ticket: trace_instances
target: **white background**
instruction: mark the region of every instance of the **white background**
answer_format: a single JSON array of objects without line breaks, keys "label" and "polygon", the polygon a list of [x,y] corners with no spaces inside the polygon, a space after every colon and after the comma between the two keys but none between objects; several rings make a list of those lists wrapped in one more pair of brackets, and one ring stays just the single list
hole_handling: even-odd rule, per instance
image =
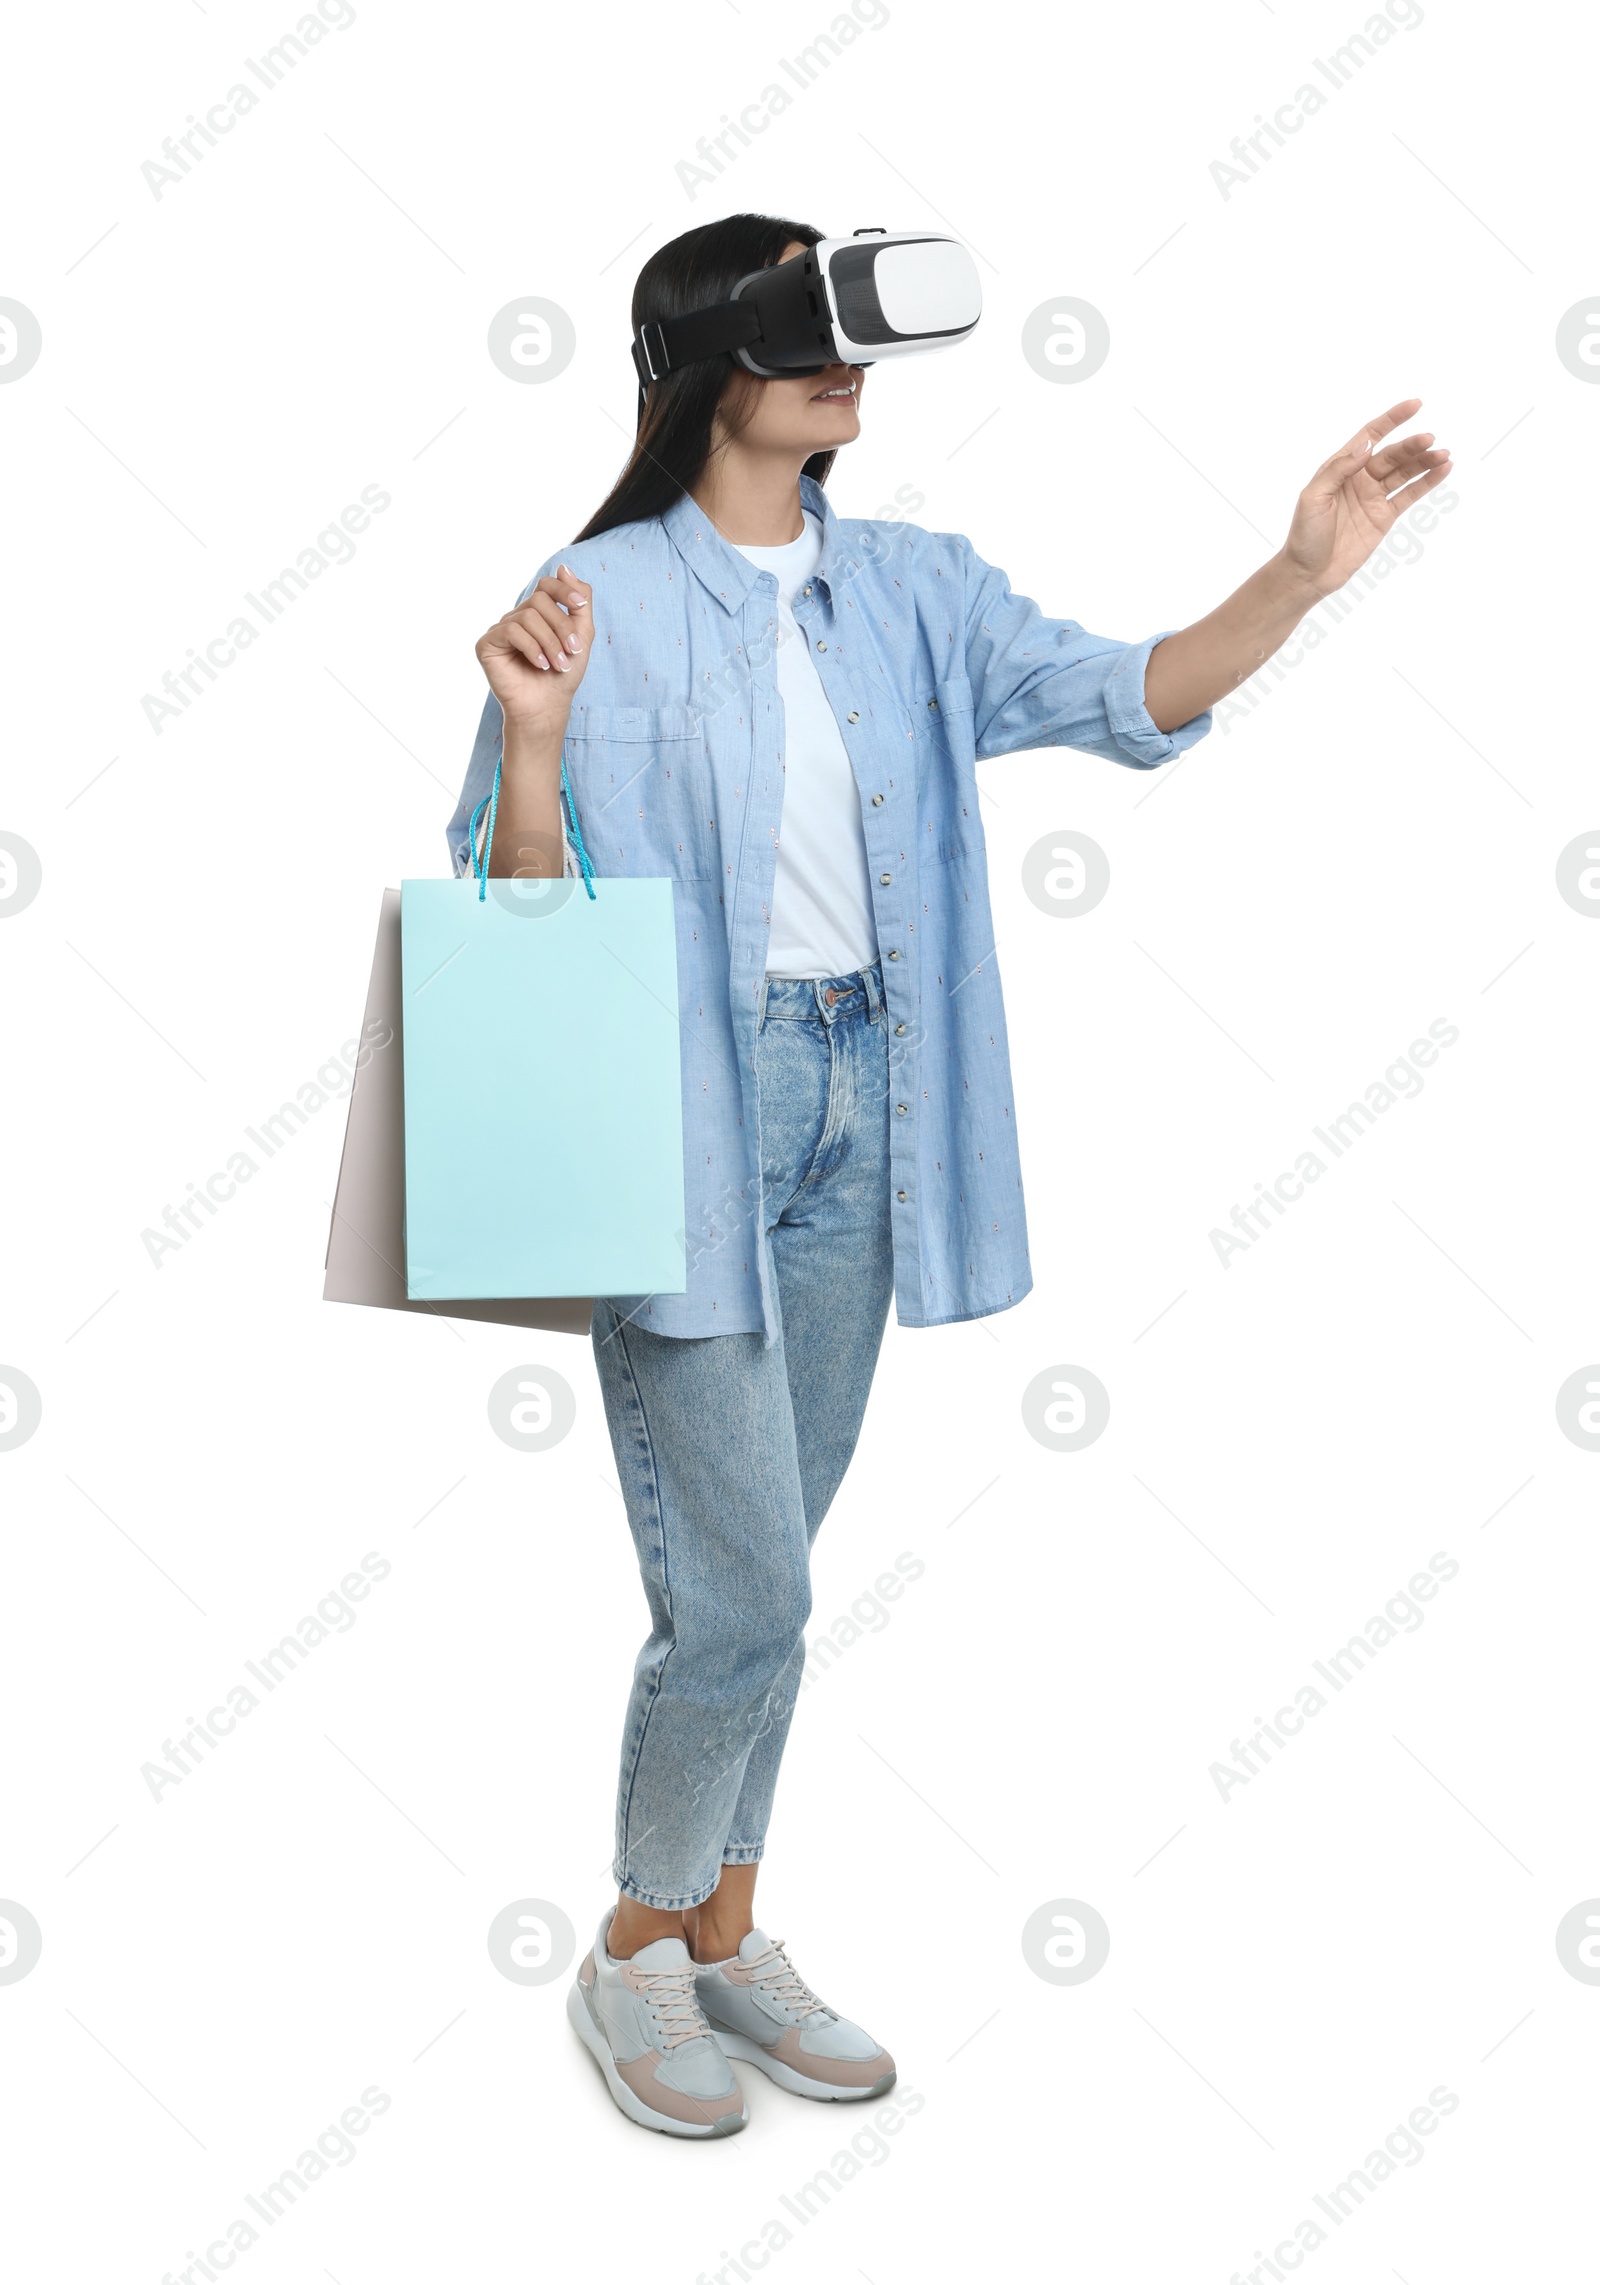
[{"label": "white background", "polygon": [[[5,827],[40,853],[44,890],[0,932],[10,1099],[0,1358],[42,1391],[43,1426],[3,1456],[5,1798],[0,1885],[43,1929],[40,1964],[0,1993],[0,2126],[19,2276],[159,2285],[371,2085],[391,2107],[237,2267],[254,2282],[611,2273],[689,2285],[787,2217],[774,2275],[891,2285],[994,2273],[1217,2281],[1245,2274],[1437,2086],[1459,2106],[1306,2262],[1318,2278],[1440,2285],[1546,2273],[1592,2216],[1595,1991],[1557,1960],[1556,1923],[1600,1888],[1593,1780],[1597,1469],[1556,1424],[1556,1388],[1595,1359],[1593,989],[1600,930],[1556,894],[1557,854],[1597,824],[1587,686],[1598,390],[1557,360],[1557,321],[1593,289],[1593,30],[1579,10],[1426,9],[1226,199],[1209,168],[1365,20],[1335,0],[1023,12],[894,4],[694,197],[675,170],[830,21],[787,0],[582,10],[384,8],[369,1],[159,200],[139,169],[295,21],[257,0],[18,17],[9,33],[5,293],[39,317],[44,355],[0,400],[7,474]],[[861,1449],[817,1550],[818,1632],[907,1550],[926,1571],[799,1703],[760,1908],[823,1992],[883,2037],[923,2104],[804,2227],[780,2205],[870,2121],[750,2085],[751,2130],[698,2150],[629,2129],[561,2018],[566,1977],[529,1989],[497,1973],[484,1938],[508,1901],[550,1899],[587,1941],[607,1896],[612,1788],[627,1674],[645,1622],[588,1351],[581,1342],[323,1305],[320,1269],[344,1112],[333,1104],[159,1269],[140,1239],[357,1029],[382,886],[446,869],[444,832],[482,700],[472,643],[608,489],[634,425],[626,306],[638,263],[685,227],[746,206],[848,230],[946,223],[980,251],[986,315],[963,349],[874,373],[830,496],[869,516],[906,486],[1046,608],[1129,640],[1200,616],[1280,544],[1299,487],[1362,420],[1408,394],[1457,460],[1454,509],[1343,626],[1164,778],[1050,751],[982,769],[1037,1286],[992,1321],[888,1336]],[[159,1804],[139,1772],[372,1549],[393,1566],[358,1614]],[[370,484],[392,498],[357,546],[157,737],[140,703]],[[1460,1572],[1266,1771],[1222,1800],[1209,1769],[1441,1550]],[[1441,1017],[1460,1039],[1307,1195],[1224,1269],[1208,1236]],[[488,1428],[488,1386],[524,1362],[571,1380],[577,1427],[543,1457],[512,1452]],[[578,353],[559,379],[517,386],[485,354],[490,318],[531,293],[572,315]],[[1112,355],[1090,381],[1052,386],[1020,354],[1023,320],[1068,293],[1105,313]],[[1077,920],[1039,912],[1020,890],[1023,854],[1064,827],[1105,848],[1111,893]],[[1077,1987],[1035,1975],[1019,1940],[1029,1914],[1061,1897],[1092,1903],[1112,1931],[1108,1964]],[[1110,1427],[1075,1455],[1029,1437],[1020,1392],[1063,1364],[1104,1381]]]}]

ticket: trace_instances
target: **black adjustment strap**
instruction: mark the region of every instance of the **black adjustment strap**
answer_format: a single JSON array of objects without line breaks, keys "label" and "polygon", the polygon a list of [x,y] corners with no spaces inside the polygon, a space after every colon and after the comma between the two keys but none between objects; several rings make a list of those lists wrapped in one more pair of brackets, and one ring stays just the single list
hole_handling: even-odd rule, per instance
[{"label": "black adjustment strap", "polygon": [[642,386],[674,369],[750,345],[761,337],[760,314],[751,300],[734,300],[672,319],[651,321],[640,327],[632,345],[632,356]]}]

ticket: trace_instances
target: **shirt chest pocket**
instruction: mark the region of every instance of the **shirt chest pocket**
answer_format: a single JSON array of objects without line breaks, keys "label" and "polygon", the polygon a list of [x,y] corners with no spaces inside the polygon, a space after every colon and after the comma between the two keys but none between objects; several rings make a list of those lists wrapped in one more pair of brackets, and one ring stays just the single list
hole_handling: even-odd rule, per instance
[{"label": "shirt chest pocket", "polygon": [[975,733],[972,690],[963,672],[921,689],[912,706],[918,758],[919,817],[927,850],[938,862],[947,863],[975,855],[981,858],[984,847],[975,774]]},{"label": "shirt chest pocket", "polygon": [[711,774],[706,753],[702,713],[691,706],[615,707],[576,704],[569,720],[563,751],[577,806],[579,825],[597,871],[637,877],[668,876],[690,881],[720,874]]}]

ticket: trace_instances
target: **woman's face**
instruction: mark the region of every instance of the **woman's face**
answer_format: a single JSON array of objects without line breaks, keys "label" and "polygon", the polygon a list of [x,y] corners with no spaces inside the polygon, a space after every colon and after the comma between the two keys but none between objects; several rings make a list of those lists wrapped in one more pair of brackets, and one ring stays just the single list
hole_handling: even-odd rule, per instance
[{"label": "woman's face", "polygon": [[[851,443],[860,433],[859,403],[865,368],[835,362],[816,374],[764,380],[740,372],[729,385],[736,390],[743,381],[757,391],[751,418],[739,431],[740,444],[751,449],[809,455]],[[788,243],[780,259],[785,260],[808,251],[802,241]]]}]

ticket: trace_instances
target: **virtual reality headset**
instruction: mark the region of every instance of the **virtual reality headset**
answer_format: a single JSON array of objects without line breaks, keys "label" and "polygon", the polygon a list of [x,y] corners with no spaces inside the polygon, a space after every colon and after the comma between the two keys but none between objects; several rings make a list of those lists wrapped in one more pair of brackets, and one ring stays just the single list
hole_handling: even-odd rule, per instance
[{"label": "virtual reality headset", "polygon": [[971,254],[955,238],[926,232],[889,233],[875,228],[828,240],[740,280],[729,300],[677,318],[650,321],[638,328],[631,350],[641,387],[683,366],[729,353],[751,373],[768,378],[810,375],[835,362],[863,365],[913,352],[942,348],[971,334],[981,313],[981,286]]}]

